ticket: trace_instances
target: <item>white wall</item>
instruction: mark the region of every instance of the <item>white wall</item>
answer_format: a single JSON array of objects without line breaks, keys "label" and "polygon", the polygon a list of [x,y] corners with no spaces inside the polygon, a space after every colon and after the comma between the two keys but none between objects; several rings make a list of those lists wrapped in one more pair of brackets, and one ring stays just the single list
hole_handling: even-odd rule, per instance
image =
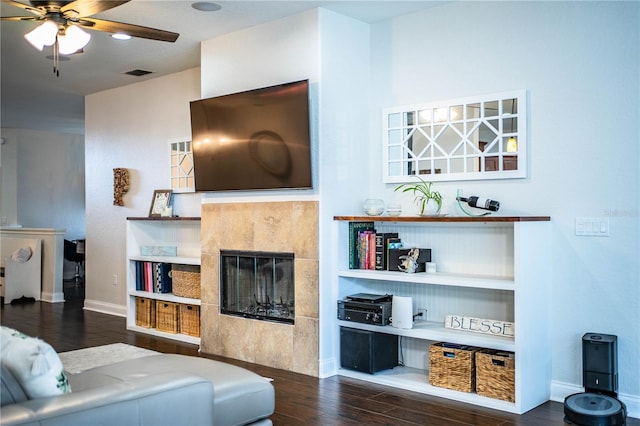
[{"label": "white wall", "polygon": [[[148,216],[153,190],[170,188],[169,175],[169,139],[190,137],[189,101],[200,98],[200,68],[194,69],[87,96],[85,103],[86,113],[86,221],[87,236],[86,247],[86,275],[92,278],[86,282],[85,308],[125,316],[126,292],[125,259],[126,237],[126,217]],[[113,206],[113,168],[129,168],[130,176],[130,189],[124,196],[125,206]],[[174,214],[185,216],[200,216],[200,197],[194,194],[174,194]]]},{"label": "white wall", "polygon": [[6,218],[6,225],[34,228],[47,228],[66,229],[65,239],[83,238],[85,234],[84,200],[84,139],[81,135],[22,129],[3,129],[1,133],[6,142],[1,146],[2,158],[2,216]]},{"label": "white wall", "polygon": [[321,325],[320,330],[320,375],[324,376],[338,368],[339,338],[336,314],[336,301],[338,297],[336,242],[338,238],[333,217],[342,214],[359,213],[363,191],[366,187],[372,165],[367,161],[362,161],[363,154],[372,148],[368,132],[368,106],[370,89],[369,44],[369,26],[363,23],[326,10],[320,10],[320,67],[321,83],[319,115],[321,192],[320,213],[320,281],[319,296]]},{"label": "white wall", "polygon": [[310,11],[305,13],[281,19],[201,42],[202,98],[216,96],[305,79],[317,84],[318,80],[318,34],[317,11]]},{"label": "white wall", "polygon": [[[553,280],[549,300],[553,314],[552,347],[539,350],[552,352],[552,393],[558,397],[582,384],[581,337],[586,331],[618,335],[620,391],[638,415],[640,392],[640,349],[639,148],[640,38],[638,30],[639,4],[635,2],[454,2],[419,13],[411,14],[372,26],[372,59],[374,98],[373,109],[441,100],[521,88],[529,90],[530,173],[527,179],[441,183],[436,185],[448,201],[454,200],[456,188],[462,188],[465,194],[483,195],[501,201],[501,214],[550,215],[552,219]],[[609,217],[611,234],[609,238],[575,236],[575,217]],[[388,199],[393,198],[393,185],[382,185],[380,169],[371,174],[371,189]],[[372,127],[372,137],[381,144],[381,124],[378,117]],[[372,151],[371,162],[380,164],[380,150]]]},{"label": "white wall", "polygon": [[0,186],[1,190],[0,195],[0,226],[15,226],[19,224],[18,220],[17,193],[17,177],[18,133],[18,129],[13,129],[1,128],[2,145],[0,147]]}]

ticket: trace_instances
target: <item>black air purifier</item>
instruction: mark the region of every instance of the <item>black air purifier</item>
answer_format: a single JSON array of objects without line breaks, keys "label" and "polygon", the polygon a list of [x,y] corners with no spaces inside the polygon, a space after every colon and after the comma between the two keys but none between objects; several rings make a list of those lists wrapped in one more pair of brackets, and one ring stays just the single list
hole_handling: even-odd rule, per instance
[{"label": "black air purifier", "polygon": [[585,392],[571,395],[566,398],[564,404],[565,421],[569,423],[584,426],[611,426],[624,425],[626,421],[626,405],[617,399],[618,381],[617,350],[617,336],[605,334],[591,333],[586,333],[582,339],[583,381]]},{"label": "black air purifier", "polygon": [[373,374],[379,371],[392,368],[398,365],[398,336],[390,334],[354,329],[346,327],[340,327],[340,351],[341,367],[347,369]]}]

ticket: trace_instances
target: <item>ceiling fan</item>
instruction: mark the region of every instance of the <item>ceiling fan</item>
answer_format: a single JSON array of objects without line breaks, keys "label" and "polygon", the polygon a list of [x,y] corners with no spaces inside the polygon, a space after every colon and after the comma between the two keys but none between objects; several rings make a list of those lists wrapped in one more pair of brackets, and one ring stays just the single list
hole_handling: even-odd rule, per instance
[{"label": "ceiling fan", "polygon": [[[131,0],[106,1],[102,0],[83,0],[67,1],[45,0],[32,0],[27,4],[12,0],[1,0],[5,3],[23,9],[32,14],[32,16],[17,16],[1,17],[2,20],[13,21],[35,21],[43,23],[24,36],[36,49],[42,51],[45,46],[54,46],[54,55],[57,59],[58,54],[68,55],[80,52],[88,43],[91,36],[81,28],[128,36],[168,42],[175,42],[179,35],[178,33],[142,26],[89,17],[90,16],[116,7],[126,3]],[[57,72],[57,66],[54,66],[54,72]]]}]

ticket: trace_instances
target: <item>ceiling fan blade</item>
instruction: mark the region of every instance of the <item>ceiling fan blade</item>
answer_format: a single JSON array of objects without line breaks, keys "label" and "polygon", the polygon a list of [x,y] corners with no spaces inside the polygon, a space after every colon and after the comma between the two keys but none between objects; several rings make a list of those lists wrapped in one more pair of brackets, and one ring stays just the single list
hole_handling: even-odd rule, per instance
[{"label": "ceiling fan blade", "polygon": [[93,15],[116,7],[131,1],[129,0],[117,0],[119,1],[111,0],[107,1],[101,0],[75,0],[61,7],[60,8],[60,12],[69,17],[81,18]]},{"label": "ceiling fan blade", "polygon": [[26,4],[11,0],[1,0],[3,1],[3,3],[23,9],[27,11],[36,15],[43,16],[45,15],[45,11],[27,4]]},{"label": "ceiling fan blade", "polygon": [[136,25],[92,18],[83,18],[77,23],[89,29],[112,33],[124,33],[134,37],[170,42],[175,42],[180,34],[172,32]]},{"label": "ceiling fan blade", "polygon": [[9,17],[1,17],[0,19],[4,21],[27,21],[39,20],[43,19],[39,17],[23,16],[11,16]]}]

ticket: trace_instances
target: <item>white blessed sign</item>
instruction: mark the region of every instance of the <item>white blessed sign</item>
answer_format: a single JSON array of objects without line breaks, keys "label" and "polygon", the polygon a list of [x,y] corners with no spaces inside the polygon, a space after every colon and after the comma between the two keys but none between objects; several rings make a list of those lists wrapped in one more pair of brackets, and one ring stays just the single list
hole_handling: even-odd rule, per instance
[{"label": "white blessed sign", "polygon": [[451,315],[447,315],[445,319],[445,328],[467,331],[506,337],[514,337],[515,330],[514,323],[510,322],[464,316]]}]

